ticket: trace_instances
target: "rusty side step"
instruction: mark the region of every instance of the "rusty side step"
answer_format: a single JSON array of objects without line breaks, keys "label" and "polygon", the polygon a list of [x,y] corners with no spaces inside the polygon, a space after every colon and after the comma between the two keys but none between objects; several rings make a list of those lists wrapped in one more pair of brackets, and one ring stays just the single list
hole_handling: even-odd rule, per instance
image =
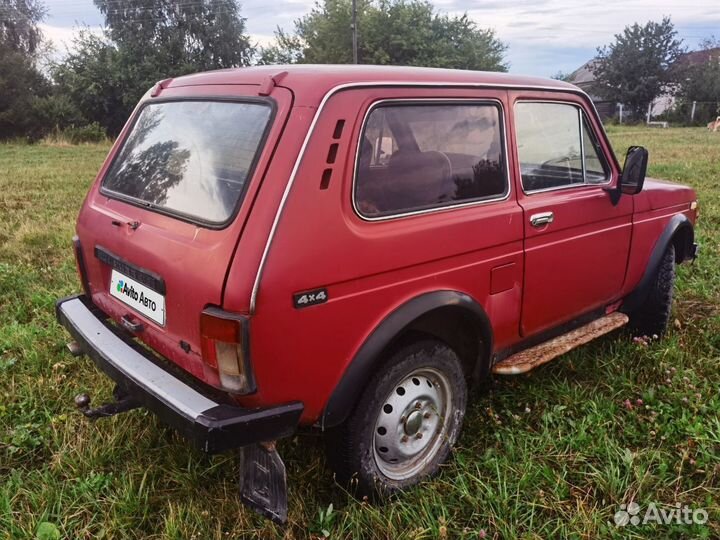
[{"label": "rusty side step", "polygon": [[508,357],[494,365],[492,369],[494,374],[511,375],[526,373],[539,366],[544,364],[565,353],[594,339],[621,327],[628,323],[629,319],[627,315],[618,312],[614,312],[591,322],[572,331]]}]

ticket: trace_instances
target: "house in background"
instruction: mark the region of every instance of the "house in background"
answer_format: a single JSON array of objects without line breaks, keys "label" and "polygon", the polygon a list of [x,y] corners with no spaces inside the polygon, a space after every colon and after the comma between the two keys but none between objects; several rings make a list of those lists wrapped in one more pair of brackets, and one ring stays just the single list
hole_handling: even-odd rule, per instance
[{"label": "house in background", "polygon": [[617,116],[618,107],[616,102],[603,99],[594,93],[595,77],[593,68],[597,60],[593,59],[584,64],[572,73],[567,80],[572,84],[577,86],[587,93],[592,100],[602,120]]},{"label": "house in background", "polygon": [[720,47],[712,48],[689,52],[684,54],[679,57],[678,62],[681,65],[686,66],[690,66],[708,63],[713,60],[720,62]]},{"label": "house in background", "polygon": [[[606,100],[593,93],[593,88],[595,84],[595,76],[593,70],[596,59],[591,59],[576,70],[569,76],[568,81],[582,89],[590,96],[603,120],[610,118],[617,117],[619,108],[618,103]],[[677,62],[679,66],[691,66],[705,63],[714,59],[720,62],[720,47],[685,53],[678,58]],[[656,98],[652,105],[651,116],[656,117],[671,109],[675,104],[675,98],[670,91]]]}]

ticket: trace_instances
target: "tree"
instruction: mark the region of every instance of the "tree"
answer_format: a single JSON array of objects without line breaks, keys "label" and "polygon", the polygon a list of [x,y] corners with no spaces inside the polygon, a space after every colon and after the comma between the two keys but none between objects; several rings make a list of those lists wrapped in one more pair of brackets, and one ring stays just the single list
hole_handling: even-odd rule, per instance
[{"label": "tree", "polygon": [[685,72],[686,79],[680,85],[680,96],[682,102],[691,105],[693,101],[701,102],[697,107],[695,120],[705,122],[720,115],[720,63],[717,58],[707,62],[689,67]]},{"label": "tree", "polygon": [[85,29],[77,35],[73,49],[64,61],[54,66],[51,73],[59,86],[85,114],[87,121],[97,122],[113,136],[119,132],[135,105],[145,92],[160,80],[194,72],[247,65],[255,53],[245,30],[245,19],[240,16],[240,6],[233,0],[202,0],[178,2],[174,0],[93,0],[105,17],[106,29],[100,36]]},{"label": "tree", "polygon": [[0,49],[0,139],[29,135],[35,138],[43,134],[39,128],[43,121],[37,117],[35,106],[37,100],[48,95],[49,91],[49,84],[36,68],[31,58],[19,52]]},{"label": "tree", "polygon": [[594,67],[596,82],[595,91],[607,99],[626,104],[636,116],[642,116],[656,97],[669,90],[669,86],[674,82],[673,66],[683,51],[682,40],[676,39],[676,32],[670,18],[666,17],[660,23],[650,22],[641,27],[638,23],[626,27],[622,34],[615,35],[615,42],[598,49],[598,57]]},{"label": "tree", "polygon": [[37,25],[46,14],[43,5],[36,0],[0,0],[0,138],[15,137],[25,135],[39,136],[39,127],[43,121],[37,117],[36,103],[39,99],[46,98],[50,90],[49,83],[36,67],[37,57],[42,40],[42,34]]},{"label": "tree", "polygon": [[83,111],[84,123],[97,122],[109,133],[118,134],[128,117],[130,112],[145,91],[161,77],[152,71],[144,61],[132,68],[131,59],[127,56],[123,56],[116,45],[104,34],[99,35],[87,29],[82,29],[75,35],[72,49],[62,62],[51,67],[52,78],[63,95],[67,96],[78,110]]},{"label": "tree", "polygon": [[135,52],[138,60],[147,60],[149,55],[164,63],[170,68],[183,71],[194,70],[198,71],[247,65],[255,52],[245,32],[245,19],[240,16],[240,5],[234,0],[195,0],[191,1],[163,0],[93,0],[105,18],[105,22],[109,30],[108,37],[120,48]]},{"label": "tree", "polygon": [[703,123],[716,118],[720,113],[720,41],[712,37],[701,41],[701,51],[706,51],[701,58],[704,56],[704,61],[697,63],[692,63],[686,60],[680,62],[677,71],[678,87],[676,95],[678,99],[676,111],[682,119],[688,119],[693,102],[697,101],[694,120]]},{"label": "tree", "polygon": [[710,50],[720,48],[720,38],[718,38],[714,35],[702,39],[699,44],[700,49],[705,50]]},{"label": "tree", "polygon": [[289,34],[279,27],[275,30],[275,44],[262,48],[258,60],[258,64],[286,64],[301,63],[304,59],[303,54],[304,44],[301,38],[297,35]]},{"label": "tree", "polygon": [[[497,39],[493,30],[479,28],[476,23],[466,16],[450,16],[437,13],[431,3],[423,0],[358,0],[357,4],[359,36],[358,55],[360,63],[442,67],[465,69],[503,71],[507,69],[504,59],[506,46]],[[295,21],[295,33],[289,34],[280,29],[276,32],[276,44],[262,51],[260,63],[289,62],[312,63],[352,63],[351,0],[325,0],[317,3],[310,13]]]},{"label": "tree", "polygon": [[46,13],[44,5],[37,0],[0,0],[0,48],[11,51],[33,56],[42,42],[42,33],[37,25],[43,20]]}]

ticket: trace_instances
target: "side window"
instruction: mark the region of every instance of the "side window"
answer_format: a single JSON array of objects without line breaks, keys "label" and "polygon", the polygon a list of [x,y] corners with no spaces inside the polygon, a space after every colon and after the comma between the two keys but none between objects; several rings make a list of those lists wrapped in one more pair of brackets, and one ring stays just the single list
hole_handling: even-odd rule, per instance
[{"label": "side window", "polygon": [[499,105],[493,104],[434,104],[405,103],[381,105],[372,110],[367,119],[361,135],[354,189],[355,206],[358,212],[365,217],[381,217],[481,200],[503,198],[509,189],[505,170]]},{"label": "side window", "polygon": [[[372,147],[372,151],[369,155],[369,162],[371,166],[387,166],[390,156],[398,149],[397,144],[387,123],[386,112],[385,108],[375,110],[368,119],[365,129],[365,142],[369,142]],[[361,147],[361,152],[370,151],[369,147]],[[363,158],[368,159],[367,154]]]},{"label": "side window", "polygon": [[559,103],[542,103],[529,102],[515,104],[515,123],[523,189],[528,192],[592,183],[604,183],[607,178],[607,169],[599,146],[582,115],[581,109],[574,105]]}]

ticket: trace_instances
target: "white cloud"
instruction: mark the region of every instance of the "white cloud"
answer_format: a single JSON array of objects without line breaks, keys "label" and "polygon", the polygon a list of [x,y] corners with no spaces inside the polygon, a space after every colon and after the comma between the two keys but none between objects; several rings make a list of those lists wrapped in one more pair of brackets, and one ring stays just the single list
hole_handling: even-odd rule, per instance
[{"label": "white cloud", "polygon": [[264,47],[272,44],[275,38],[274,34],[250,34],[250,42],[258,46]]},{"label": "white cloud", "polygon": [[44,23],[38,24],[45,38],[49,41],[53,48],[55,56],[63,56],[67,50],[71,50],[73,46],[73,39],[80,28],[86,28],[91,31],[99,34],[101,30],[100,26],[90,27],[84,27],[80,26],[70,27],[56,26]]},{"label": "white cloud", "polygon": [[46,39],[48,39],[56,49],[63,49],[67,46],[69,47],[72,43],[72,39],[75,32],[74,28],[49,25],[42,22],[39,26],[43,33]]},{"label": "white cloud", "polygon": [[494,27],[500,37],[511,43],[523,43],[527,44],[594,48],[611,42],[614,35],[621,32],[626,25],[636,22],[643,24],[649,20],[660,21],[663,16],[671,16],[680,37],[693,44],[700,38],[720,29],[720,2],[709,0],[683,4],[675,0],[590,0],[579,2],[568,0],[541,0],[536,2],[505,2],[494,5],[492,9],[479,9],[469,3],[455,1],[453,5],[453,12],[467,11],[469,16],[483,26]]}]

